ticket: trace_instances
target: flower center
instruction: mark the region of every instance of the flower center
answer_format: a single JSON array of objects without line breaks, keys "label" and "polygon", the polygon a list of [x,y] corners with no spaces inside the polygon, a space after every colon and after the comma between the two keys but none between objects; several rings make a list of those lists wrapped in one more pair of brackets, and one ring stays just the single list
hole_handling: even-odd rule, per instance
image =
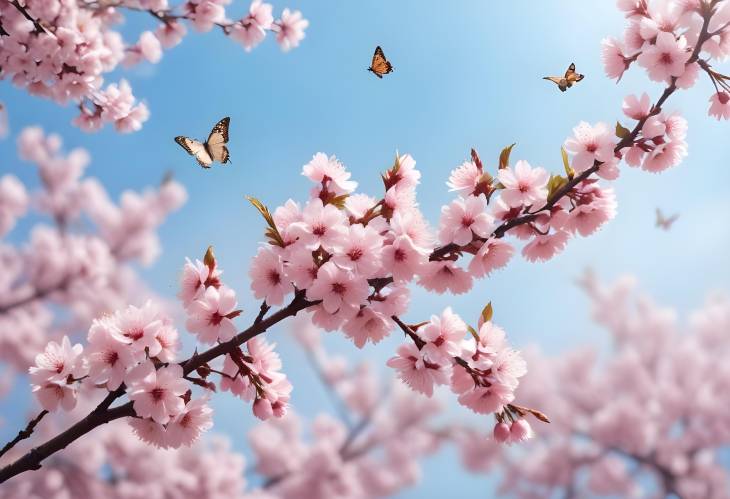
[{"label": "flower center", "polygon": [[155,402],[159,402],[164,396],[165,392],[165,388],[155,387],[150,393],[151,396]]},{"label": "flower center", "polygon": [[529,191],[530,189],[530,185],[526,183],[522,182],[521,181],[518,185],[518,188],[521,193],[525,193]]},{"label": "flower center", "polygon": [[220,314],[218,312],[214,312],[210,317],[209,320],[209,324],[214,326],[218,326],[222,321],[224,317]]},{"label": "flower center", "polygon": [[344,284],[340,283],[333,283],[332,286],[332,290],[335,294],[342,295],[344,294],[346,290],[346,286]]},{"label": "flower center", "polygon": [[474,222],[474,218],[469,216],[465,216],[464,218],[463,216],[461,223],[464,228],[469,228]]},{"label": "flower center", "polygon": [[353,261],[357,261],[363,256],[363,252],[362,249],[358,248],[354,248],[347,253],[347,256]]},{"label": "flower center", "polygon": [[115,351],[106,352],[106,353],[104,357],[104,360],[108,365],[113,366],[115,365],[119,358],[119,354]]},{"label": "flower center", "polygon": [[663,64],[668,64],[666,65],[672,64],[673,60],[671,53],[667,53],[666,52],[661,54],[660,58],[660,62]]},{"label": "flower center", "polygon": [[595,153],[598,147],[597,146],[595,143],[591,143],[586,146],[586,151],[590,153]]},{"label": "flower center", "polygon": [[273,270],[270,270],[268,274],[268,278],[269,280],[272,285],[276,285],[280,284],[281,280],[281,276],[280,275],[277,271]]},{"label": "flower center", "polygon": [[125,333],[125,336],[133,340],[133,341],[137,341],[138,340],[144,336],[144,329],[142,328],[137,327],[129,330]]},{"label": "flower center", "polygon": [[313,227],[313,234],[319,237],[323,236],[326,232],[327,231],[326,227],[322,224],[319,224]]},{"label": "flower center", "polygon": [[405,252],[404,251],[400,249],[396,249],[394,252],[394,260],[400,262],[404,261],[406,258]]}]

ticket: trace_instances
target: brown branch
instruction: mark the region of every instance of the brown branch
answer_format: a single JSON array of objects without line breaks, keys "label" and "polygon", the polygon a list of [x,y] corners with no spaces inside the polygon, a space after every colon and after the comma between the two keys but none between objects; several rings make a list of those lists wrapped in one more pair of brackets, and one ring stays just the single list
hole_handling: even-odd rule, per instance
[{"label": "brown branch", "polygon": [[[133,416],[134,412],[131,401],[111,409],[112,404],[126,392],[123,384],[119,389],[109,393],[103,401],[84,418],[55,437],[32,449],[14,462],[0,469],[0,484],[14,476],[27,471],[39,469],[45,459],[63,449],[68,445],[97,427],[119,418]],[[251,326],[227,342],[219,344],[200,354],[195,354],[190,358],[180,363],[186,375],[216,358],[226,354],[245,342],[256,336],[265,332],[268,328],[308,307],[320,303],[307,301],[303,291],[298,291],[289,305],[281,309],[272,315]]]},{"label": "brown branch", "polygon": [[25,429],[21,430],[15,438],[11,441],[6,444],[0,451],[0,458],[4,455],[18,443],[22,440],[30,437],[38,423],[39,423],[48,412],[47,410],[43,410],[34,418],[29,422]]},{"label": "brown branch", "polygon": [[35,34],[46,33],[50,32],[41,24],[40,20],[36,19],[30,15],[26,7],[21,5],[18,0],[13,0],[9,3],[12,5],[29,21],[33,23],[35,30]]}]

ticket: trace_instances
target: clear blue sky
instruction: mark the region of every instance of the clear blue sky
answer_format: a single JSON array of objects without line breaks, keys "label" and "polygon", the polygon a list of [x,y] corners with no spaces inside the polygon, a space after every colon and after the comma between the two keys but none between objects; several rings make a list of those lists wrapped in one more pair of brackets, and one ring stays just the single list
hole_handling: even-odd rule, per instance
[{"label": "clear blue sky", "polygon": [[[109,131],[87,136],[69,125],[74,112],[0,84],[0,99],[8,105],[13,133],[32,123],[63,135],[67,147],[85,146],[94,158],[88,173],[101,179],[113,193],[157,183],[168,168],[189,190],[190,202],[161,229],[164,256],[144,274],[159,293],[173,296],[184,256],[200,256],[207,245],[214,244],[229,283],[237,289],[249,314],[257,307],[249,293],[246,273],[263,226],[242,195],[254,195],[273,207],[292,197],[302,200],[309,187],[299,170],[316,151],[335,154],[346,164],[366,192],[380,193],[379,172],[389,165],[396,149],[413,154],[423,175],[419,198],[425,214],[435,223],[441,206],[451,198],[445,185],[449,171],[468,157],[469,147],[476,147],[491,168],[502,146],[517,142],[513,157],[557,171],[560,167],[559,147],[579,120],[615,122],[620,116],[621,99],[626,93],[646,91],[655,99],[662,89],[635,70],[618,85],[604,77],[600,60],[600,38],[620,35],[625,22],[612,1],[588,2],[582,0],[491,2],[380,1],[360,2],[275,1],[276,13],[286,6],[300,8],[311,23],[301,47],[283,55],[271,39],[250,54],[218,33],[193,35],[163,57],[162,63],[127,73],[137,96],[147,101],[153,114],[140,133],[122,136]],[[601,342],[586,310],[587,301],[572,282],[589,265],[607,280],[627,271],[638,276],[643,290],[684,312],[700,304],[709,289],[730,290],[730,224],[730,147],[728,123],[712,120],[705,114],[712,85],[703,79],[694,89],[674,95],[665,108],[680,110],[689,121],[689,156],[682,165],[658,176],[625,168],[615,185],[620,214],[595,237],[573,240],[566,251],[548,264],[532,264],[516,259],[506,270],[478,283],[467,297],[432,296],[416,291],[408,320],[419,321],[432,311],[450,305],[467,318],[474,318],[486,300],[493,300],[498,321],[519,347],[536,341],[545,351],[558,352],[575,344]],[[493,482],[462,474],[451,451],[427,462],[422,484],[402,497],[437,497],[458,489],[467,497],[488,496]],[[203,137],[217,118],[231,116],[231,166],[203,171],[171,139],[179,134]],[[332,408],[297,350],[281,329],[274,331],[287,371],[295,381],[294,407],[306,415]],[[218,396],[216,428],[229,434],[243,450],[249,409],[230,397]],[[396,335],[378,346],[358,351],[335,336],[327,337],[333,349],[382,364],[401,339]],[[573,60],[586,79],[564,95],[540,77],[561,72]],[[381,45],[397,70],[381,81],[365,71],[375,45]],[[15,158],[14,140],[0,142],[1,169],[35,181]],[[669,233],[654,229],[654,208],[682,215]],[[131,34],[152,25],[152,19],[132,14],[126,28]]]}]

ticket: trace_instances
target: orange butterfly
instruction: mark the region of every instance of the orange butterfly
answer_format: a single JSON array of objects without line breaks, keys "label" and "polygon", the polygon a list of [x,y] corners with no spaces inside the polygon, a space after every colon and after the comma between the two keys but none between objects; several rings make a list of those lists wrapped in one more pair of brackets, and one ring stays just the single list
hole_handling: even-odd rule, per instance
[{"label": "orange butterfly", "polygon": [[378,78],[382,79],[382,76],[385,74],[391,73],[394,69],[392,65],[386,58],[380,46],[377,46],[374,53],[372,60],[371,65],[368,70],[374,73]]},{"label": "orange butterfly", "polygon": [[582,75],[575,72],[575,64],[571,63],[568,69],[565,73],[564,77],[544,77],[543,79],[551,81],[557,85],[561,92],[565,92],[567,89],[572,87],[574,83],[581,81],[584,77],[583,73]]}]

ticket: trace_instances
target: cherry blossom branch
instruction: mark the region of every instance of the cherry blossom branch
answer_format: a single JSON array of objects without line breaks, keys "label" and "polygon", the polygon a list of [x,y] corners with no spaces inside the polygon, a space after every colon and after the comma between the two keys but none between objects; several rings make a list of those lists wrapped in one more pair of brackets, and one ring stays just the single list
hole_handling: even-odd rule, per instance
[{"label": "cherry blossom branch", "polygon": [[[118,390],[110,392],[102,402],[84,418],[55,437],[32,449],[12,463],[0,469],[0,483],[26,471],[39,469],[43,461],[49,457],[96,428],[116,419],[135,415],[132,402],[128,402],[123,405],[111,408],[113,402],[125,394],[125,388],[123,384]],[[240,345],[263,333],[270,327],[287,318],[295,315],[300,311],[318,303],[307,301],[303,292],[298,292],[289,305],[246,329],[229,341],[219,344],[200,354],[195,354],[185,361],[180,363],[185,375],[190,373],[219,357],[224,356]]]},{"label": "cherry blossom branch", "polygon": [[22,440],[28,438],[32,435],[35,428],[46,415],[50,412],[46,410],[42,410],[38,415],[29,422],[25,429],[21,430],[15,438],[11,441],[6,444],[0,451],[0,458],[10,450],[18,443]]}]

